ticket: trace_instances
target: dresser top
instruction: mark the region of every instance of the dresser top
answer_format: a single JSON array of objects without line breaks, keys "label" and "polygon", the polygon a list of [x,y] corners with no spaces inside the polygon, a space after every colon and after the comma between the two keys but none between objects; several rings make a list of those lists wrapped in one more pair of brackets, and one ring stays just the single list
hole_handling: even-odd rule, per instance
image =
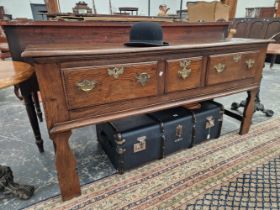
[{"label": "dresser top", "polygon": [[109,44],[94,45],[92,44],[83,45],[79,44],[50,44],[30,45],[26,47],[22,54],[22,57],[43,57],[64,56],[87,55],[101,55],[118,54],[127,53],[150,52],[156,52],[161,51],[163,52],[168,51],[190,49],[205,48],[209,48],[225,46],[243,45],[250,44],[254,44],[269,43],[275,41],[270,39],[252,39],[235,38],[228,40],[224,40],[216,42],[195,42],[178,44],[178,43],[175,44],[169,43],[169,46],[152,47],[127,47],[123,45]]},{"label": "dresser top", "polygon": [[13,27],[42,27],[49,26],[62,27],[66,26],[71,27],[78,27],[76,26],[82,27],[103,26],[115,27],[128,26],[132,26],[135,22],[148,21],[157,21],[162,20],[160,24],[163,26],[175,26],[173,27],[180,26],[188,26],[192,27],[201,26],[227,26],[231,23],[229,22],[183,22],[179,21],[177,22],[173,22],[172,19],[167,20],[167,18],[151,17],[147,18],[146,16],[144,20],[140,17],[141,18],[133,17],[135,21],[129,21],[129,17],[125,17],[125,21],[120,21],[119,19],[115,18],[111,18],[110,21],[55,21],[40,21],[28,20],[6,21],[0,21],[0,25],[4,26],[5,28],[6,26]]}]

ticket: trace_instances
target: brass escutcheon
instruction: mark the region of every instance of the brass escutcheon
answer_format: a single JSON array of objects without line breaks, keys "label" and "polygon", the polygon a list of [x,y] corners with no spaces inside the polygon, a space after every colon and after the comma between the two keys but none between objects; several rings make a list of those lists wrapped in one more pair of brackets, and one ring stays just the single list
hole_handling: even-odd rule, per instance
[{"label": "brass escutcheon", "polygon": [[179,70],[178,73],[179,78],[183,79],[184,80],[190,76],[192,71],[191,69],[181,69],[183,70]]},{"label": "brass escutcheon", "polygon": [[116,79],[118,79],[120,75],[122,75],[124,73],[124,69],[123,65],[122,67],[118,67],[114,66],[112,67],[111,67],[107,69],[108,73],[108,75],[114,77]]},{"label": "brass escutcheon", "polygon": [[178,71],[178,74],[179,78],[184,79],[184,80],[190,76],[192,71],[190,67],[191,63],[191,60],[185,59],[181,61],[180,60],[180,64],[181,70]]},{"label": "brass escutcheon", "polygon": [[145,86],[149,80],[150,79],[150,75],[149,74],[144,72],[145,73],[137,74],[136,78],[138,83],[139,83],[143,86]]},{"label": "brass escutcheon", "polygon": [[250,69],[254,66],[255,62],[255,60],[253,59],[249,59],[244,62],[247,64],[247,68]]},{"label": "brass escutcheon", "polygon": [[92,90],[96,87],[97,82],[94,80],[81,80],[83,81],[79,82],[76,84],[79,90],[81,90],[85,92],[88,92]]},{"label": "brass escutcheon", "polygon": [[218,73],[221,73],[225,70],[226,66],[225,64],[219,63],[218,64],[214,66],[214,67]]},{"label": "brass escutcheon", "polygon": [[239,62],[241,58],[241,55],[237,54],[238,55],[234,55],[233,58],[234,62]]}]

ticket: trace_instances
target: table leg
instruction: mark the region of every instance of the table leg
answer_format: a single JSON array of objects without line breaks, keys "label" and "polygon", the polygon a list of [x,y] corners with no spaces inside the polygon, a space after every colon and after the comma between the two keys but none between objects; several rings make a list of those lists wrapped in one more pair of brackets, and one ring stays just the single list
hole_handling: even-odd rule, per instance
[{"label": "table leg", "polygon": [[35,111],[34,102],[33,104],[32,94],[27,94],[29,95],[23,95],[23,99],[25,103],[26,109],[28,114],[29,120],[31,124],[32,128],[36,141],[37,146],[39,150],[41,153],[44,152],[43,141],[41,137],[40,129],[39,126],[36,113]]},{"label": "table leg", "polygon": [[18,85],[15,85],[14,88],[14,92],[16,96],[19,100],[23,100],[23,98],[20,92],[20,89]]},{"label": "table leg", "polygon": [[40,106],[38,95],[38,94],[37,92],[33,92],[32,94],[34,103],[36,110],[37,115],[41,123],[42,121],[43,123],[43,119],[42,112]]},{"label": "table leg", "polygon": [[276,60],[277,55],[272,54],[274,55],[271,56],[271,59],[270,68],[272,68]]},{"label": "table leg", "polygon": [[59,184],[62,197],[62,200],[65,201],[77,196],[81,194],[79,178],[77,173],[76,170],[76,160],[74,155],[73,154],[69,145],[69,138],[71,134],[71,131],[66,131],[68,132],[54,134],[50,137],[53,139],[55,150],[56,166]]},{"label": "table leg", "polygon": [[249,132],[249,130],[251,123],[254,111],[255,111],[255,105],[256,97],[258,90],[259,89],[255,89],[253,90],[247,91],[248,97],[246,103],[246,105],[244,109],[243,116],[243,120],[242,120],[239,134],[241,135],[245,134]]}]

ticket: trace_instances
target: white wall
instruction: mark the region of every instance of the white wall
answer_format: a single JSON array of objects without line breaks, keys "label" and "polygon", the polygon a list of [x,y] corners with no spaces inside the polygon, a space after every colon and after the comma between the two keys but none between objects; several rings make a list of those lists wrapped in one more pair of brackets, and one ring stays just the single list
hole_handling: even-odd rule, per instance
[{"label": "white wall", "polygon": [[[31,10],[30,3],[44,3],[44,0],[0,0],[0,6],[4,6],[5,10],[7,14],[12,14],[14,18],[24,17],[28,18],[32,18],[32,14]],[[111,0],[113,12],[118,12],[118,7],[130,6],[139,8],[139,15],[148,15],[148,0]],[[250,7],[269,7],[274,6],[275,0],[238,0],[236,15],[236,17],[245,17],[245,8]],[[161,4],[167,4],[170,9],[169,14],[175,14],[176,10],[180,10],[180,0],[151,0],[151,15],[153,16],[157,15],[158,11],[158,6]],[[109,7],[109,0],[95,0],[96,8],[98,14],[110,14]],[[79,0],[59,0],[60,4],[61,12],[72,12],[72,9]],[[92,0],[84,0],[88,5],[88,6],[92,8]],[[183,8],[184,10],[187,0],[183,0]],[[207,1],[213,1],[211,0],[204,0]]]},{"label": "white wall", "polygon": [[13,18],[28,18],[32,19],[33,18],[31,8],[30,3],[36,3],[43,4],[44,2],[44,0],[0,0],[0,6],[4,6],[5,13],[10,14],[12,14]]}]

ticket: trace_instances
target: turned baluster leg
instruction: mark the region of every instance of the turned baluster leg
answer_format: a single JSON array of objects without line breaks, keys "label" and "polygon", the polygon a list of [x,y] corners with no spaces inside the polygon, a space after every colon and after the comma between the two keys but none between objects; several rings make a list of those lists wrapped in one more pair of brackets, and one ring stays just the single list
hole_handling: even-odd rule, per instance
[{"label": "turned baluster leg", "polygon": [[255,105],[256,97],[258,90],[259,89],[255,89],[247,92],[248,96],[246,103],[246,105],[244,109],[243,116],[243,120],[242,120],[239,134],[242,135],[248,133],[250,128],[251,123],[254,111],[255,111]]},{"label": "turned baluster leg", "polygon": [[23,100],[23,98],[20,92],[20,89],[18,85],[14,85],[14,92],[16,96],[19,100]]},{"label": "turned baluster leg", "polygon": [[41,121],[39,122],[43,122],[43,118],[42,113],[40,106],[39,97],[38,99],[38,94],[37,92],[33,92],[32,94],[35,108],[36,108],[36,112],[39,120]]},{"label": "turned baluster leg", "polygon": [[71,134],[71,131],[66,131],[68,132],[54,134],[50,137],[53,139],[55,150],[56,166],[58,179],[61,193],[63,201],[68,200],[81,194],[79,178],[76,169],[76,160],[74,155],[73,154],[69,145],[69,138]]},{"label": "turned baluster leg", "polygon": [[31,124],[32,128],[36,141],[37,146],[40,152],[44,152],[43,141],[41,137],[40,129],[39,126],[35,110],[33,101],[32,96],[33,95],[29,94],[23,96],[23,101],[24,99],[26,109],[28,114],[29,120]]}]

